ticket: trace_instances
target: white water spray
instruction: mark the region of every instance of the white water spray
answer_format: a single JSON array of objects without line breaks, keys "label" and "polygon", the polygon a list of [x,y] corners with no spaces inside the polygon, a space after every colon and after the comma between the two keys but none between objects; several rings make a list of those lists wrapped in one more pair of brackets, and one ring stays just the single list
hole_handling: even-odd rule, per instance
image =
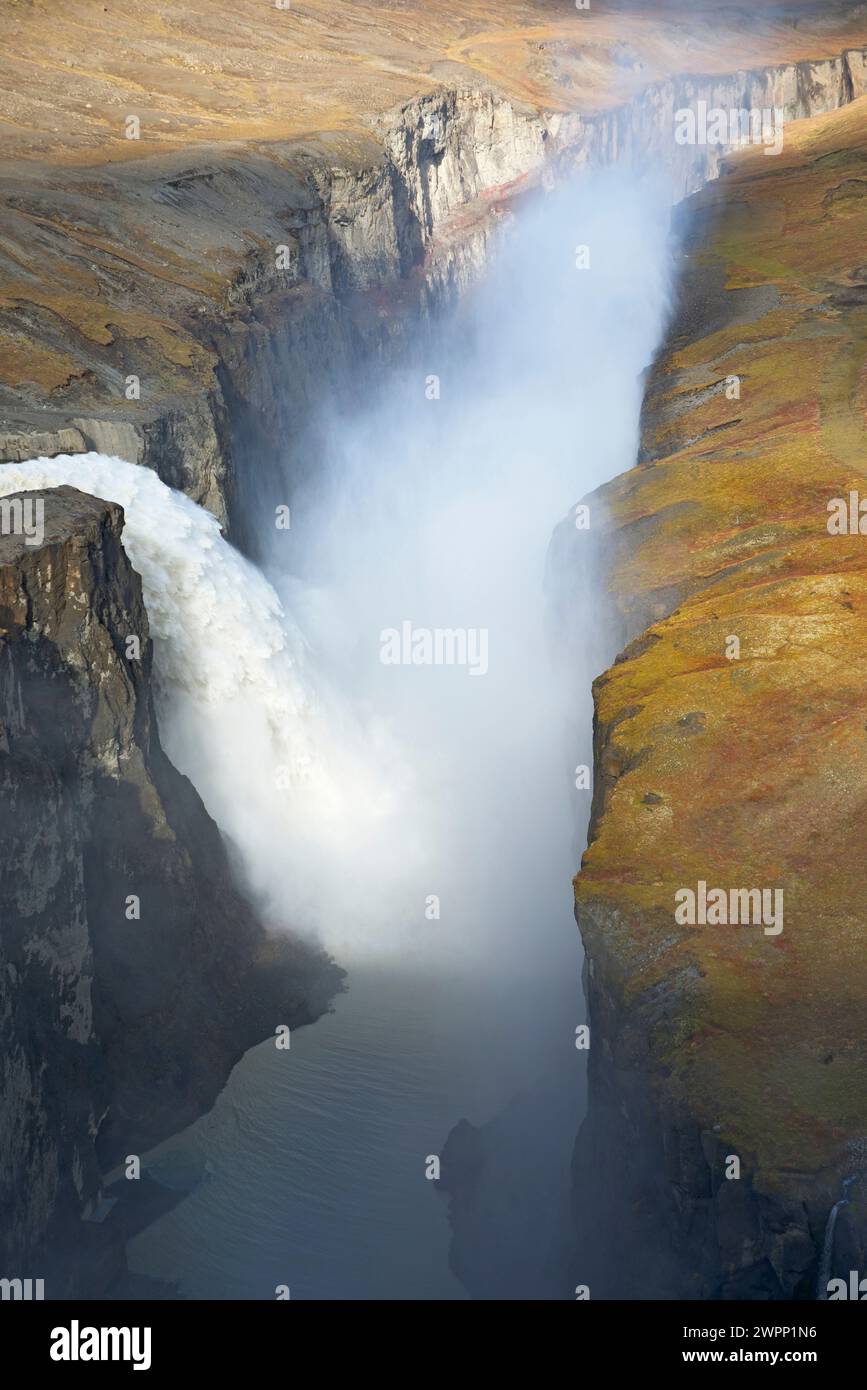
[{"label": "white water spray", "polygon": [[353,879],[364,857],[387,835],[411,858],[412,847],[392,817],[406,790],[407,771],[381,727],[371,720],[363,732],[321,686],[312,688],[305,642],[265,577],[223,539],[215,517],[166,485],[153,472],[120,459],[93,453],[40,459],[0,467],[0,495],[68,485],[124,507],[123,544],[140,577],[154,648],[161,738],[170,757],[192,779],[212,814],[240,851],[250,884],[270,925],[312,932],[322,925],[323,858],[331,845],[335,872]]},{"label": "white water spray", "polygon": [[[329,419],[331,447],[288,535],[293,549],[268,554],[269,581],[222,539],[215,519],[145,469],[94,454],[35,460],[0,468],[0,494],[69,484],[125,507],[124,544],[141,578],[155,646],[161,734],[169,756],[194,782],[212,815],[237,847],[267,922],[317,932],[344,962],[367,950],[402,960],[419,952],[445,962],[471,951],[492,967],[522,971],[532,964],[552,919],[571,934],[569,880],[576,864],[566,781],[572,753],[563,747],[562,699],[545,652],[542,583],[548,538],[562,516],[587,490],[634,463],[642,374],[661,334],[668,297],[667,197],[613,173],[543,200],[516,223],[488,280],[431,350],[434,360],[385,375],[374,400],[351,420]],[[434,630],[484,630],[489,637],[490,669],[475,681],[460,666],[383,666],[380,634],[407,622]],[[272,505],[262,503],[262,532],[276,540]],[[435,400],[423,388],[433,373],[443,388]],[[590,614],[594,596],[575,594]],[[575,675],[589,690],[591,669]]]}]

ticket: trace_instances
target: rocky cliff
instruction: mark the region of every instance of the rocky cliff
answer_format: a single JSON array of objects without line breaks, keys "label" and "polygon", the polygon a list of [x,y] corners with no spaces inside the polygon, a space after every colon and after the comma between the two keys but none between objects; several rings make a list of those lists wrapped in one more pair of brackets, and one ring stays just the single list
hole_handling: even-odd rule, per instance
[{"label": "rocky cliff", "polygon": [[[867,790],[864,693],[865,545],[857,499],[863,487],[867,100],[791,129],[779,160],[744,153],[682,210],[684,289],[667,345],[648,386],[642,461],[594,499],[607,519],[595,542],[605,558],[612,619],[627,646],[594,688],[596,785],[590,841],[576,884],[576,914],[584,941],[591,1028],[589,1115],[576,1152],[575,1175],[579,1233],[575,1280],[621,1296],[815,1297],[827,1218],[848,1177],[856,1177],[837,1227],[828,1274],[863,1271],[867,1246],[867,1045],[863,1023],[865,890],[859,866]],[[773,916],[733,916],[730,893],[760,888],[782,894]],[[722,912],[675,913],[702,884],[725,893]]]},{"label": "rocky cliff", "polygon": [[[0,1267],[5,1277],[45,1278],[47,1298],[104,1290],[123,1269],[123,1247],[111,1221],[96,1221],[102,1172],[182,1127],[210,1107],[242,1052],[283,1023],[302,1025],[320,1014],[339,985],[340,973],[319,953],[299,945],[270,943],[233,883],[222,839],[191,784],[168,762],[160,747],[151,694],[151,646],[139,579],[122,550],[122,509],[64,488],[4,500],[0,560],[0,1091]],[[15,511],[24,503],[41,510],[30,514]]]},{"label": "rocky cliff", "polygon": [[[364,391],[365,375],[404,345],[407,328],[471,281],[512,198],[546,180],[621,157],[673,168],[673,197],[693,191],[719,171],[713,151],[673,145],[673,114],[681,105],[783,106],[788,119],[839,109],[864,92],[863,19],[856,5],[757,4],[733,24],[726,4],[691,5],[687,38],[682,5],[659,3],[650,24],[627,3],[553,16],[551,5],[521,0],[494,13],[485,3],[334,6],[317,0],[283,10],[252,0],[209,0],[178,17],[158,3],[117,0],[96,27],[85,0],[56,7],[3,0],[11,34],[0,91],[4,220],[0,260],[0,459],[99,449],[144,464],[209,508],[253,551],[258,507],[292,499],[268,494],[316,466],[316,411],[324,392]],[[137,588],[120,548],[117,511],[79,498],[66,528],[34,550],[12,540],[10,640],[9,727],[23,730],[9,765],[21,784],[3,895],[30,885],[2,940],[14,953],[7,1013],[11,1152],[3,1189],[17,1193],[8,1262],[57,1234],[79,1234],[103,1164],[183,1123],[209,1101],[243,1042],[269,1030],[240,1016],[231,980],[253,970],[262,937],[230,886],[218,835],[191,789],[162,758],[149,704],[147,641],[140,666],[128,667],[121,638],[146,629]],[[810,1208],[792,1185],[761,1214],[772,1236],[753,1237],[754,1198],[719,1197],[701,1165],[721,1118],[695,1126],[678,1110],[673,1134],[643,1065],[656,1066],[642,1011],[628,1027],[611,941],[622,884],[607,898],[596,874],[621,777],[635,770],[618,742],[635,723],[628,706],[599,714],[596,835],[578,896],[592,970],[588,991],[601,1044],[593,1054],[597,1163],[637,1148],[651,1225],[671,1198],[684,1216],[670,1287],[695,1266],[695,1231],[716,1202],[742,1201],[724,1237],[701,1237],[700,1291],[755,1276],[761,1288],[806,1286],[820,1223],[841,1166],[827,1158],[827,1187]],[[315,1013],[324,964],[298,955],[292,1018]],[[122,907],[137,881],[162,885],[152,922],[127,922]],[[646,986],[678,1040],[685,1029],[669,981]],[[858,172],[829,190],[828,221],[857,207]],[[27,790],[29,775],[51,787],[54,767],[66,768],[44,818]],[[642,813],[667,823],[663,791],[642,791]],[[107,1237],[93,1235],[94,1263],[117,1268]],[[721,401],[717,378],[703,383],[702,407],[713,413]],[[70,724],[58,727],[53,691],[69,692]],[[683,739],[701,735],[700,704],[678,726]],[[649,619],[623,603],[619,620],[639,632]],[[201,997],[183,1001],[176,981],[202,979]],[[44,841],[53,856],[37,863],[31,847]],[[650,947],[653,962],[664,960],[666,936]],[[680,1178],[658,1177],[660,1153]],[[635,1074],[615,1063],[621,1043]],[[705,967],[687,961],[685,986]],[[619,1192],[632,1193],[627,1163]],[[88,62],[76,59],[87,33]]]},{"label": "rocky cliff", "polygon": [[[835,108],[864,90],[863,28],[852,5],[833,5],[820,24],[809,6],[764,4],[733,25],[726,6],[692,6],[688,41],[678,4],[657,5],[651,25],[628,4],[552,16],[550,6],[523,0],[494,15],[482,4],[430,6],[405,5],[387,13],[356,2],[337,15],[319,0],[283,11],[252,0],[189,8],[179,31],[156,4],[113,5],[93,39],[86,72],[75,63],[82,3],[55,12],[8,1],[14,68],[0,102],[7,138],[0,179],[5,206],[0,265],[0,459],[97,449],[142,463],[213,511],[249,549],[256,550],[256,509],[285,503],[286,474],[299,481],[317,462],[316,414],[326,392],[338,399],[365,389],[364,372],[404,347],[407,327],[473,279],[509,200],[544,180],[620,157],[673,168],[673,196],[691,191],[716,172],[716,151],[674,144],[674,111],[702,99],[713,105],[782,106],[790,118]],[[43,84],[57,67],[71,71],[70,88],[45,102]]]}]

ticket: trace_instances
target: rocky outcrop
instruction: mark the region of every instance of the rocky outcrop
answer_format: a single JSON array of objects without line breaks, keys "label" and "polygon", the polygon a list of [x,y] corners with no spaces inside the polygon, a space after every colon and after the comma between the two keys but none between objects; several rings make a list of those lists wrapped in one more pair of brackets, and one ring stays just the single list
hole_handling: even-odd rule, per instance
[{"label": "rocky outcrop", "polygon": [[321,1014],[342,973],[312,948],[269,942],[232,880],[222,839],[191,784],[171,766],[160,747],[151,694],[151,646],[140,584],[121,547],[122,510],[67,488],[4,499],[0,562],[0,1108],[0,1269],[5,1277],[45,1278],[47,1298],[104,1290],[123,1268],[123,1246],[110,1221],[97,1221],[102,1172],[189,1123],[211,1106],[242,1051],[283,1024],[303,1024]]},{"label": "rocky outcrop", "polygon": [[[692,191],[718,172],[719,152],[674,141],[674,113],[685,105],[781,107],[789,120],[836,108],[864,89],[863,51],[824,56],[829,41],[815,36],[816,59],[801,58],[809,34],[793,28],[756,41],[757,54],[792,51],[799,58],[720,75],[699,45],[695,73],[660,79],[653,65],[615,51],[607,85],[629,99],[599,102],[599,73],[584,94],[570,86],[572,107],[558,97],[523,99],[510,89],[508,64],[501,82],[439,83],[388,110],[366,113],[365,131],[339,141],[298,139],[147,154],[147,158],[66,164],[49,179],[28,163],[0,171],[0,185],[8,195],[7,240],[0,254],[0,330],[6,349],[0,383],[0,459],[94,449],[144,464],[213,512],[245,548],[256,552],[259,513],[272,513],[316,466],[324,397],[342,404],[366,391],[370,373],[405,350],[410,328],[416,341],[426,317],[466,287],[484,266],[504,211],[518,195],[584,167],[601,167],[618,159],[671,171],[674,199]],[[574,50],[531,33],[521,44],[537,41],[554,80],[571,83],[565,59],[581,60],[583,28],[568,20]]]},{"label": "rocky outcrop", "polygon": [[[576,1280],[597,1296],[815,1298],[829,1212],[853,1176],[830,1252],[829,1277],[865,1269],[867,1229],[863,928],[865,893],[859,862],[867,779],[863,747],[865,552],[858,528],[832,529],[833,502],[859,490],[863,422],[864,202],[855,188],[867,154],[867,103],[861,101],[794,131],[777,161],[745,153],[682,211],[686,258],[681,303],[647,393],[642,462],[595,498],[615,629],[629,645],[595,685],[595,790],[590,840],[576,883],[576,913],[585,946],[591,1032],[589,1113],[575,1154]],[[779,912],[733,920],[730,895],[761,887],[781,894]],[[677,915],[678,894],[723,890],[725,913]]]}]

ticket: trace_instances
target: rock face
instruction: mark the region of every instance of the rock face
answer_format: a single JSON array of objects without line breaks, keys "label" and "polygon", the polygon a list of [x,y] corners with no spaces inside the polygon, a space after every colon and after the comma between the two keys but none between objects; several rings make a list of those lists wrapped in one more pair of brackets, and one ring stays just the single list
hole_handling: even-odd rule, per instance
[{"label": "rock face", "polygon": [[[678,5],[661,5],[652,31],[625,4],[552,18],[549,5],[522,0],[498,16],[473,5],[425,6],[409,3],[383,25],[376,10],[355,2],[337,17],[325,2],[308,4],[303,20],[252,0],[214,0],[208,24],[193,15],[173,40],[158,5],[115,6],[100,27],[85,73],[77,73],[75,114],[63,110],[45,130],[42,62],[73,41],[81,4],[74,0],[60,22],[26,6],[13,16],[15,41],[30,63],[7,84],[21,95],[7,110],[8,157],[0,166],[6,210],[0,261],[0,460],[94,449],[142,463],[210,509],[249,550],[256,551],[257,510],[288,502],[285,480],[302,481],[317,459],[316,418],[325,387],[339,399],[364,388],[364,373],[402,350],[411,327],[479,273],[503,209],[516,194],[576,169],[620,159],[673,168],[673,196],[692,191],[717,171],[715,151],[674,144],[674,112],[687,104],[781,106],[789,119],[835,108],[864,89],[863,33],[847,5],[836,6],[821,25],[800,5],[759,5],[732,27],[723,5],[700,6],[688,48]],[[128,85],[131,54],[152,77],[153,105],[140,112],[141,85]],[[140,124],[139,140],[125,139],[122,99]]]},{"label": "rock face", "polygon": [[[4,499],[0,562],[0,1072],[0,1267],[5,1277],[45,1277],[47,1298],[101,1290],[123,1269],[123,1250],[110,1225],[90,1222],[104,1170],[186,1125],[210,1107],[242,1052],[282,1023],[302,1024],[321,1014],[342,973],[312,949],[270,944],[231,878],[223,841],[191,784],[170,765],[160,746],[151,697],[151,648],[140,583],[121,546],[122,510],[68,488]],[[44,525],[21,535],[21,504],[44,507]]]},{"label": "rock face", "polygon": [[[722,4],[700,5],[697,35],[684,47],[682,6],[662,5],[654,33],[613,2],[607,13],[552,18],[550,5],[519,0],[503,15],[473,2],[397,6],[383,26],[381,7],[308,0],[302,18],[252,0],[216,0],[174,35],[163,5],[114,3],[94,34],[86,69],[46,103],[43,88],[78,45],[91,7],[73,0],[59,12],[16,6],[13,77],[0,84],[7,154],[0,171],[6,209],[0,261],[0,459],[99,449],[150,467],[217,515],[248,550],[256,550],[256,507],[292,500],[274,492],[316,465],[315,416],[324,391],[364,390],[364,371],[402,350],[407,328],[472,281],[509,199],[543,180],[619,158],[674,166],[673,196],[689,193],[719,171],[713,152],[673,146],[673,114],[681,105],[783,106],[788,119],[837,109],[865,91],[865,64],[856,6],[836,5],[820,25],[799,4],[754,6],[731,35]],[[239,1051],[275,1025],[314,1017],[337,980],[324,962],[298,949],[283,970],[266,970],[263,937],[230,883],[221,840],[193,791],[161,755],[150,703],[147,630],[137,582],[122,553],[118,509],[65,493],[52,495],[44,545],[4,539],[2,651],[4,819],[3,901],[17,904],[2,932],[3,1160],[0,1187],[13,1212],[3,1258],[11,1273],[50,1275],[58,1292],[75,1289],[72,1265],[18,1270],[20,1262],[74,1241],[89,1257],[91,1285],[104,1285],[121,1263],[109,1226],[82,1224],[105,1165],[185,1123],[209,1104]],[[592,967],[588,992],[602,1043],[594,1055],[594,1122],[584,1139],[608,1174],[612,1151],[640,1155],[607,1190],[646,1193],[651,1250],[660,1213],[674,1200],[681,1224],[666,1280],[690,1288],[806,1288],[820,1223],[843,1167],[826,1150],[827,1189],[813,1202],[792,1182],[758,1207],[759,1177],[729,1191],[713,1184],[728,1117],[697,1120],[680,1092],[668,1108],[646,1081],[656,1064],[655,1027],[685,1031],[668,975],[640,985],[651,1012],[624,1013],[625,969],[611,944],[624,923],[620,881],[608,896],[594,875],[621,779],[636,770],[619,742],[635,719],[627,707],[599,717],[596,819],[580,913]],[[857,206],[858,176],[832,190],[831,221]],[[701,736],[700,704],[685,710],[679,738]],[[664,793],[652,787],[641,807],[664,824]],[[127,921],[123,906],[144,883],[141,921]],[[695,990],[704,965],[689,960],[677,980]],[[141,662],[125,657],[126,636],[142,635]],[[654,969],[668,950],[666,933],[649,948]],[[704,385],[712,412],[721,401],[716,379]],[[140,144],[126,139],[129,116],[141,124]],[[638,632],[649,620],[623,612]]]},{"label": "rock face", "polygon": [[[576,1152],[577,1275],[601,1296],[815,1297],[828,1212],[854,1174],[825,1274],[848,1278],[867,1258],[867,1041],[863,1024],[865,886],[859,866],[867,785],[864,707],[867,550],[856,520],[850,533],[850,494],[863,486],[865,276],[867,101],[789,131],[784,153],[774,161],[746,152],[684,209],[687,261],[682,300],[647,395],[642,462],[594,499],[608,519],[598,547],[606,556],[612,619],[628,646],[595,686],[595,795],[589,848],[576,881],[576,913],[584,941],[591,1026],[590,1109]],[[729,922],[732,890],[779,889],[785,916],[773,927],[676,916],[677,893],[724,889]]]}]

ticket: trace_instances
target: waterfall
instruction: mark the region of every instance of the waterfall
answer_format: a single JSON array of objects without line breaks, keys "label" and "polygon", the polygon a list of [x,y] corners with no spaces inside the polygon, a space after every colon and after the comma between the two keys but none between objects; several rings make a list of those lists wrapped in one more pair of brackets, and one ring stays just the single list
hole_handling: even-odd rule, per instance
[{"label": "waterfall", "polygon": [[[313,931],[320,922],[316,899],[323,882],[322,850],[332,836],[342,871],[352,877],[354,861],[386,833],[408,854],[409,848],[398,824],[388,823],[405,775],[383,730],[364,730],[312,680],[307,645],[268,580],[224,539],[214,516],[165,484],[153,472],[120,459],[90,453],[37,459],[0,467],[0,496],[67,485],[124,507],[123,544],[140,578],[153,642],[160,738],[173,762],[193,781],[218,824],[239,849],[249,882],[269,925]],[[46,505],[46,526],[50,531],[50,498]]]},{"label": "waterfall", "polygon": [[[669,301],[669,189],[614,169],[537,199],[507,229],[485,280],[452,318],[420,338],[399,366],[368,374],[369,397],[348,416],[323,404],[325,448],[306,489],[284,482],[293,506],[290,530],[275,528],[274,501],[249,488],[245,528],[263,538],[264,574],[225,542],[213,517],[144,468],[93,453],[32,461],[0,468],[2,492],[71,485],[124,506],[124,544],[141,580],[154,641],[160,733],[169,757],[190,777],[219,826],[238,849],[250,887],[268,924],[315,932],[347,964],[361,952],[451,965],[465,957],[513,974],[538,967],[546,950],[573,948],[570,883],[578,852],[569,795],[577,753],[564,734],[566,701],[587,700],[594,670],[584,654],[566,692],[557,685],[546,646],[543,583],[550,532],[584,494],[635,462],[644,372],[661,337]],[[576,581],[575,606],[589,627],[597,600]],[[386,660],[388,633],[400,636],[398,661]],[[293,429],[292,419],[274,419],[274,431]]]}]

